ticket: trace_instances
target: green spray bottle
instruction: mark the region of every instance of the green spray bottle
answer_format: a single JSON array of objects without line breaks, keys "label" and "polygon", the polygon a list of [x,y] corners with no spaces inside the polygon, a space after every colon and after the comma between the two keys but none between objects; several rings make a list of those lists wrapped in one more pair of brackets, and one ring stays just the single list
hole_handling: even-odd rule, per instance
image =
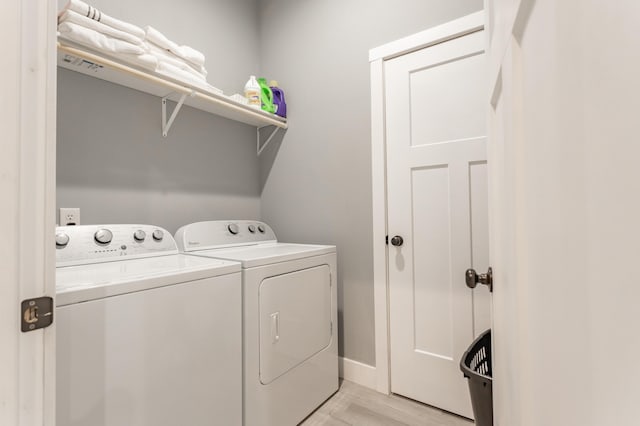
[{"label": "green spray bottle", "polygon": [[276,108],[273,102],[273,94],[271,89],[267,83],[266,78],[259,78],[258,83],[261,89],[261,104],[262,110],[271,113],[275,113]]}]

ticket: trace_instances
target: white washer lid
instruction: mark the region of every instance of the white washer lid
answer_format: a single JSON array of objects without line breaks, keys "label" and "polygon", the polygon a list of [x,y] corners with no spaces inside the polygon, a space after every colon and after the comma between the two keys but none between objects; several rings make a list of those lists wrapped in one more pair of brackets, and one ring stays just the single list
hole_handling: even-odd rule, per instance
[{"label": "white washer lid", "polygon": [[58,267],[56,271],[56,305],[60,306],[92,300],[159,287],[239,272],[242,266],[236,262],[206,258],[201,258],[180,254],[170,255],[76,266]]},{"label": "white washer lid", "polygon": [[265,243],[247,246],[197,251],[189,252],[193,255],[211,257],[241,262],[243,268],[249,268],[294,260],[331,253],[335,253],[337,247],[329,245],[311,245],[284,243],[273,242],[275,243]]}]

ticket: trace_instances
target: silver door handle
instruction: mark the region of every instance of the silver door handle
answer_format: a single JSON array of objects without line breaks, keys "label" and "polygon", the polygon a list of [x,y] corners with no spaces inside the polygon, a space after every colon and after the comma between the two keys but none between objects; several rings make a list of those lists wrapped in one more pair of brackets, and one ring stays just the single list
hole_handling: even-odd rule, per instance
[{"label": "silver door handle", "polygon": [[465,278],[466,284],[469,288],[474,289],[478,283],[487,285],[491,293],[493,289],[493,278],[492,269],[490,266],[486,274],[477,274],[475,269],[467,269],[465,273]]}]

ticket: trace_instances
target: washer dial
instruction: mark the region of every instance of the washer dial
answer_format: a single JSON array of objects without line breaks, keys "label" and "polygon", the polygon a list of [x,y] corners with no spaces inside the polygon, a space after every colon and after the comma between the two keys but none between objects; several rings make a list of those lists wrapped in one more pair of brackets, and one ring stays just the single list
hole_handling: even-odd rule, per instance
[{"label": "washer dial", "polygon": [[58,232],[55,234],[55,238],[56,246],[59,247],[64,247],[68,244],[69,240],[69,236],[66,233],[62,232]]},{"label": "washer dial", "polygon": [[133,235],[135,241],[138,242],[142,242],[144,241],[146,237],[146,232],[141,229],[137,230],[136,230]]},{"label": "washer dial", "polygon": [[113,235],[111,231],[107,229],[99,229],[99,230],[95,232],[94,237],[95,241],[99,244],[104,245],[108,244],[112,241]]}]

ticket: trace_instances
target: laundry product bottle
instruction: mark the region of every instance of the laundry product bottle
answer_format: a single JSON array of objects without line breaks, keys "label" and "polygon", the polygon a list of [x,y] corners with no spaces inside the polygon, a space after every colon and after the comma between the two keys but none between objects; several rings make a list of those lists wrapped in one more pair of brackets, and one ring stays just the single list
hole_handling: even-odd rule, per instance
[{"label": "laundry product bottle", "polygon": [[244,90],[244,94],[248,101],[249,106],[260,109],[261,107],[261,98],[260,91],[261,93],[261,88],[255,76],[251,75],[245,86]]},{"label": "laundry product bottle", "polygon": [[258,83],[261,89],[261,106],[263,110],[270,113],[274,113],[276,109],[273,102],[273,96],[272,91],[267,82],[265,78],[259,78]]},{"label": "laundry product bottle", "polygon": [[286,118],[287,113],[286,112],[286,105],[285,100],[284,93],[282,89],[278,87],[277,81],[273,80],[270,83],[270,87],[272,91],[273,97],[273,103],[276,108],[275,114],[284,118]]}]

